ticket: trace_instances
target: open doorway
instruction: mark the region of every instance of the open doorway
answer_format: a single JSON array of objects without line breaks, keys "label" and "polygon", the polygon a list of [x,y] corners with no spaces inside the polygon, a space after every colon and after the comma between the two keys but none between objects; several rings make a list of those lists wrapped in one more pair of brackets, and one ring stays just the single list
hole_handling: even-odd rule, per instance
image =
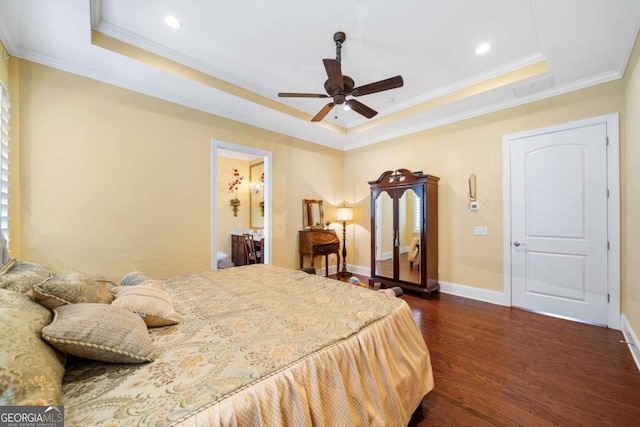
[{"label": "open doorway", "polygon": [[[220,243],[226,247],[226,243],[221,241],[220,237],[222,230],[222,220],[219,216],[219,212],[227,212],[223,207],[227,208],[228,201],[230,194],[221,192],[219,182],[219,165],[229,158],[244,162],[248,165],[263,162],[263,180],[261,188],[263,195],[263,218],[261,232],[263,236],[262,259],[265,264],[269,264],[271,260],[271,236],[272,224],[271,207],[272,157],[271,152],[221,141],[212,140],[211,159],[211,269],[215,271],[218,267],[218,254],[221,248]],[[237,228],[243,230],[250,230],[252,226],[250,219],[245,222],[238,222]],[[232,206],[228,207],[228,215],[233,215]],[[244,210],[250,209],[249,203],[245,203]],[[249,178],[247,174],[245,183],[249,183]],[[247,185],[246,192],[250,191]]]}]

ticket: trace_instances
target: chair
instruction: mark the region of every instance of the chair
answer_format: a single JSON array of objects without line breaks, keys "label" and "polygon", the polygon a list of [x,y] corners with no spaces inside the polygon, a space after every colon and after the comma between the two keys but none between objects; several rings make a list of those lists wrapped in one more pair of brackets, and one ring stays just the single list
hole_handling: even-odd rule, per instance
[{"label": "chair", "polygon": [[245,233],[243,236],[245,245],[246,261],[247,266],[252,260],[254,264],[261,263],[261,257],[262,253],[260,250],[256,250],[255,242],[253,238],[253,234]]},{"label": "chair", "polygon": [[420,242],[418,238],[414,237],[411,243],[408,255],[409,262],[410,264],[410,268],[413,268],[414,264],[418,265],[420,261]]}]

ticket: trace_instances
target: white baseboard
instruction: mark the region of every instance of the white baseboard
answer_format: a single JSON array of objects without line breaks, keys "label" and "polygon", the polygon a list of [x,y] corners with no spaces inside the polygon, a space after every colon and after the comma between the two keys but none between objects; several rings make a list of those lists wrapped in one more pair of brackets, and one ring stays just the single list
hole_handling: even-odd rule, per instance
[{"label": "white baseboard", "polygon": [[[489,290],[447,282],[439,281],[441,292],[458,296],[490,303],[500,305],[504,305],[504,295],[502,292]],[[347,264],[347,269],[349,272],[366,276],[370,276],[372,270],[368,267],[352,265]]]},{"label": "white baseboard", "polygon": [[441,292],[454,295],[499,305],[504,305],[504,295],[502,292],[473,287],[465,285],[458,284],[441,281],[439,281]]},{"label": "white baseboard", "polygon": [[[355,274],[363,275],[369,277],[371,272],[368,267],[356,266],[348,264],[346,266],[348,272]],[[342,269],[341,264],[339,267],[334,265],[330,265],[329,270],[330,275],[338,273],[339,268]],[[317,275],[325,275],[325,267],[315,269]]]},{"label": "white baseboard", "polygon": [[[333,265],[329,267],[329,274],[336,274],[338,270],[338,267],[334,265]],[[321,268],[316,268],[316,274],[319,275],[325,275],[325,267],[319,267]]]},{"label": "white baseboard", "polygon": [[352,273],[370,277],[371,273],[371,269],[369,267],[359,266],[347,264],[347,270]]},{"label": "white baseboard", "polygon": [[624,314],[621,314],[621,327],[625,340],[628,344],[627,345],[638,368],[640,371],[640,341],[635,333],[632,328]]}]

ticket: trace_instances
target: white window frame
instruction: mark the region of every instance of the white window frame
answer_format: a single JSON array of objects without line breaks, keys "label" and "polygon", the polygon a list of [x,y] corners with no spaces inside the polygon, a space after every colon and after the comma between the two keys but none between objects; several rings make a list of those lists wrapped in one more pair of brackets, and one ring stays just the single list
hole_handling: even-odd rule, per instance
[{"label": "white window frame", "polygon": [[420,196],[414,191],[414,200],[413,223],[413,234],[420,234],[420,228],[422,216],[421,213],[421,203]]},{"label": "white window frame", "polygon": [[6,240],[9,241],[9,126],[10,117],[9,110],[10,109],[9,94],[7,88],[0,81],[0,230],[3,234]]}]

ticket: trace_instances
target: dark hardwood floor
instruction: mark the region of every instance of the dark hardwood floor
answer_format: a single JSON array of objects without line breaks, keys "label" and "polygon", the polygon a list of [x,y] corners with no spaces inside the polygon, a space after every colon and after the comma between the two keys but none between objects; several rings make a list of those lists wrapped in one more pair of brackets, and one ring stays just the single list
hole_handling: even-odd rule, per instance
[{"label": "dark hardwood floor", "polygon": [[[399,275],[400,279],[410,282],[419,283],[420,281],[420,264],[410,265],[408,257],[408,253],[402,253],[399,257]],[[393,258],[388,260],[380,261],[376,261],[378,275],[386,277],[393,277]]]},{"label": "dark hardwood floor", "polygon": [[436,387],[423,400],[410,422],[410,427],[425,426],[617,426],[640,426],[640,373],[619,331],[569,321],[441,293],[427,299],[405,293],[402,297],[410,306],[430,352]]},{"label": "dark hardwood floor", "polygon": [[445,294],[438,294],[429,300],[406,294],[401,297],[409,304],[430,351],[436,387],[423,400],[409,426],[640,426],[640,375],[620,331],[583,324]]}]

